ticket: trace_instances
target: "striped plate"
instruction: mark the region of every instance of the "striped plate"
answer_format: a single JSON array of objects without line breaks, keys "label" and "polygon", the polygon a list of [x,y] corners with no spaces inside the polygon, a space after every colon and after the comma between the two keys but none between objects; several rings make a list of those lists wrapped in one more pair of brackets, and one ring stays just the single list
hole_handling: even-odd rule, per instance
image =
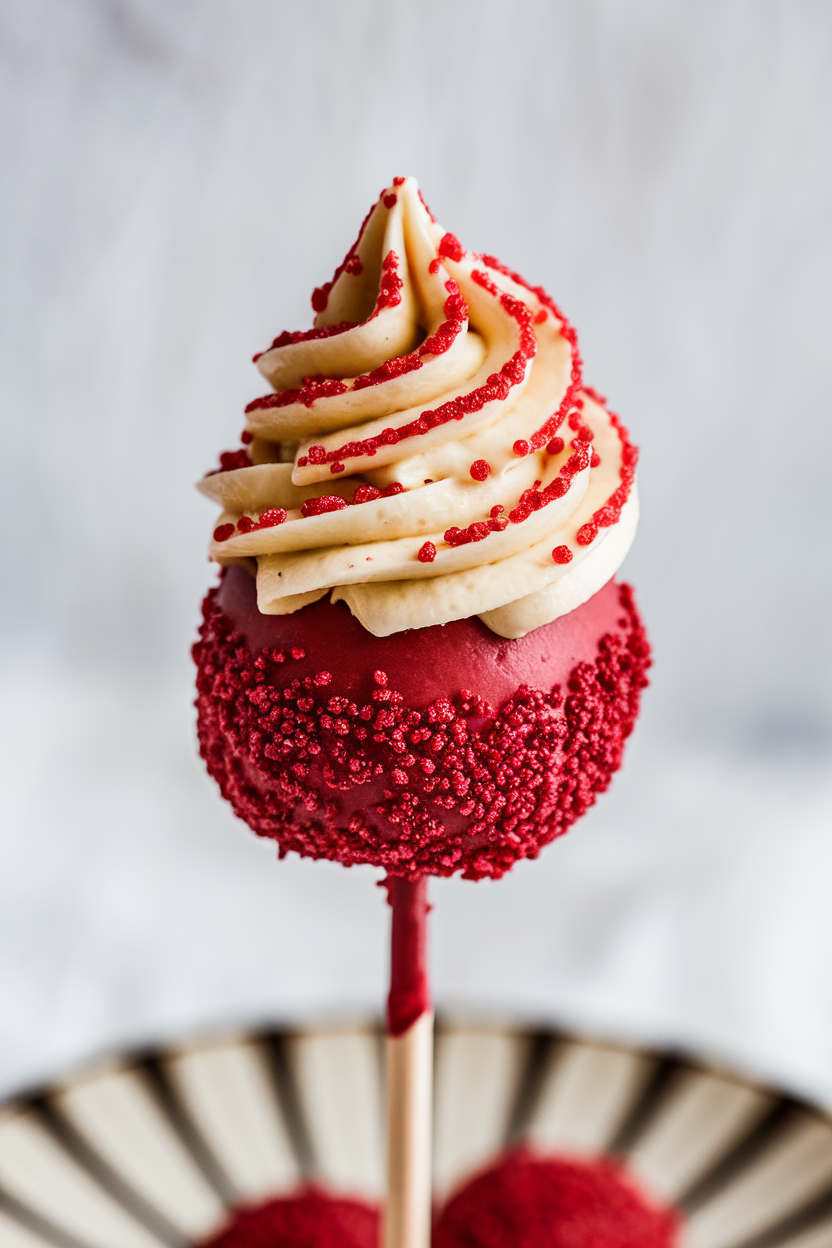
[{"label": "striped plate", "polygon": [[[120,1060],[0,1108],[0,1248],[188,1248],[221,1225],[230,1206],[289,1191],[305,1178],[315,1178],[335,1191],[378,1199],[383,1175],[381,1037],[373,1027],[230,1035]],[[832,1248],[832,1125],[824,1114],[730,1074],[673,1057],[547,1032],[444,1024],[437,1029],[435,1179],[439,1200],[509,1144],[522,1141],[539,1151],[592,1157],[606,1152],[624,1157],[649,1191],[681,1206],[687,1216],[685,1248]]]}]

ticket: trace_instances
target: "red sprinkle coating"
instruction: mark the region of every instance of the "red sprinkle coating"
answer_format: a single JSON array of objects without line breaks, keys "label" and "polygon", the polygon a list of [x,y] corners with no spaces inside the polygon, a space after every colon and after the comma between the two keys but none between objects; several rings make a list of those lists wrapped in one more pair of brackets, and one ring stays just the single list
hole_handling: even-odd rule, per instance
[{"label": "red sprinkle coating", "polygon": [[649,646],[628,585],[618,586],[621,614],[617,630],[601,637],[594,662],[578,662],[564,688],[538,689],[523,684],[496,712],[469,690],[438,698],[428,706],[408,707],[396,689],[378,687],[364,706],[338,693],[342,675],[349,672],[350,655],[328,655],[331,669],[288,682],[269,647],[254,655],[234,632],[211,590],[203,603],[204,620],[193,653],[198,670],[198,729],[202,758],[236,813],[258,834],[277,840],[281,857],[289,852],[351,864],[370,863],[410,879],[424,872],[447,877],[460,870],[466,879],[499,878],[520,858],[536,857],[542,847],[567,830],[607,787],[622,758],[624,744],[633,727],[650,660]]},{"label": "red sprinkle coating", "polygon": [[417,554],[417,559],[423,563],[431,563],[435,560],[436,554],[436,548],[433,542],[426,541],[421,547]]},{"label": "red sprinkle coating", "polygon": [[378,1248],[380,1219],[378,1209],[352,1199],[335,1197],[313,1187],[308,1187],[290,1196],[274,1199],[260,1205],[241,1207],[233,1213],[231,1223],[207,1241],[201,1241],[201,1248],[275,1248],[279,1245],[289,1248]]},{"label": "red sprinkle coating", "polygon": [[214,530],[213,535],[214,540],[218,542],[224,542],[234,535],[235,531],[235,525],[231,523],[227,523],[219,526]]},{"label": "red sprinkle coating", "polygon": [[609,1159],[586,1161],[569,1158],[541,1158],[519,1150],[475,1178],[451,1199],[439,1216],[432,1240],[433,1248],[678,1248],[682,1217],[673,1209],[648,1202],[620,1163]]},{"label": "red sprinkle coating", "polygon": [[552,554],[553,561],[557,564],[564,565],[572,561],[573,557],[572,551],[565,545],[560,545],[553,549]]},{"label": "red sprinkle coating", "polygon": [[470,470],[470,474],[473,479],[480,482],[484,481],[491,475],[491,467],[487,460],[479,459],[472,464]]}]

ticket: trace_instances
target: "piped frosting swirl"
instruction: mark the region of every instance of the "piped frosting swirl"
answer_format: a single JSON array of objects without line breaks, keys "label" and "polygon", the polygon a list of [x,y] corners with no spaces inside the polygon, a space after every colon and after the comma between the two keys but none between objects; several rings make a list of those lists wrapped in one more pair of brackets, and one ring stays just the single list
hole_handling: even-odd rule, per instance
[{"label": "piped frosting swirl", "polygon": [[500,636],[518,637],[581,605],[617,571],[633,540],[638,508],[634,479],[636,453],[622,424],[584,384],[575,331],[542,288],[533,288],[493,258],[469,253],[433,219],[411,177],[383,192],[331,282],[313,292],[315,326],[308,332],[284,332],[255,361],[274,391],[248,404],[242,451],[224,453],[221,470],[204,477],[199,488],[222,506],[210,553],[221,565],[244,561],[256,570],[259,609],[274,614],[293,612],[331,590],[377,636],[477,615]]}]

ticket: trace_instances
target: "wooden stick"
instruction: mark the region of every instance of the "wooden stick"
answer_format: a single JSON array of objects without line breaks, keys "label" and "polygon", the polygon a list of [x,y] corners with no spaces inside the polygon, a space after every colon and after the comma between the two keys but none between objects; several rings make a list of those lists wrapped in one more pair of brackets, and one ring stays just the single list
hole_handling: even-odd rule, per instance
[{"label": "wooden stick", "polygon": [[390,993],[388,999],[388,1032],[386,1046],[387,1094],[388,1181],[384,1240],[386,1248],[429,1248],[431,1225],[431,1148],[433,1021],[427,973],[427,877],[412,881],[390,877],[385,881],[392,910]]}]

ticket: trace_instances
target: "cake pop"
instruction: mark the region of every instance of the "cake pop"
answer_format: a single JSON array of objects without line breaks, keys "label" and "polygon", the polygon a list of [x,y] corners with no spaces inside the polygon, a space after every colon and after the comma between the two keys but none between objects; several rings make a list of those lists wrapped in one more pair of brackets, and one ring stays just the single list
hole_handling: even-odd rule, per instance
[{"label": "cake pop", "polygon": [[547,294],[488,256],[472,255],[434,220],[412,179],[397,178],[374,205],[333,280],[313,292],[314,329],[280,334],[255,360],[274,391],[248,404],[240,450],[227,452],[199,487],[222,507],[209,550],[225,571],[203,605],[204,621],[193,653],[198,669],[198,728],[202,757],[237,814],[285,853],[384,867],[393,917],[391,990],[388,1001],[390,1185],[385,1225],[389,1248],[426,1244],[429,1231],[430,1004],[425,965],[426,878],[430,874],[497,878],[566,830],[608,785],[633,726],[651,657],[631,590],[613,579],[633,540],[638,513],[634,448],[622,423],[583,381],[575,331]]},{"label": "cake pop", "polygon": [[337,1198],[315,1188],[308,1188],[293,1195],[272,1200],[258,1206],[237,1210],[229,1224],[203,1244],[201,1248],[378,1248],[378,1212],[364,1203],[349,1199]]},{"label": "cake pop", "polygon": [[452,1197],[440,1214],[433,1238],[433,1248],[672,1248],[679,1243],[680,1218],[676,1211],[649,1201],[622,1167],[610,1161],[536,1157],[528,1153],[517,1151],[473,1179]]}]

